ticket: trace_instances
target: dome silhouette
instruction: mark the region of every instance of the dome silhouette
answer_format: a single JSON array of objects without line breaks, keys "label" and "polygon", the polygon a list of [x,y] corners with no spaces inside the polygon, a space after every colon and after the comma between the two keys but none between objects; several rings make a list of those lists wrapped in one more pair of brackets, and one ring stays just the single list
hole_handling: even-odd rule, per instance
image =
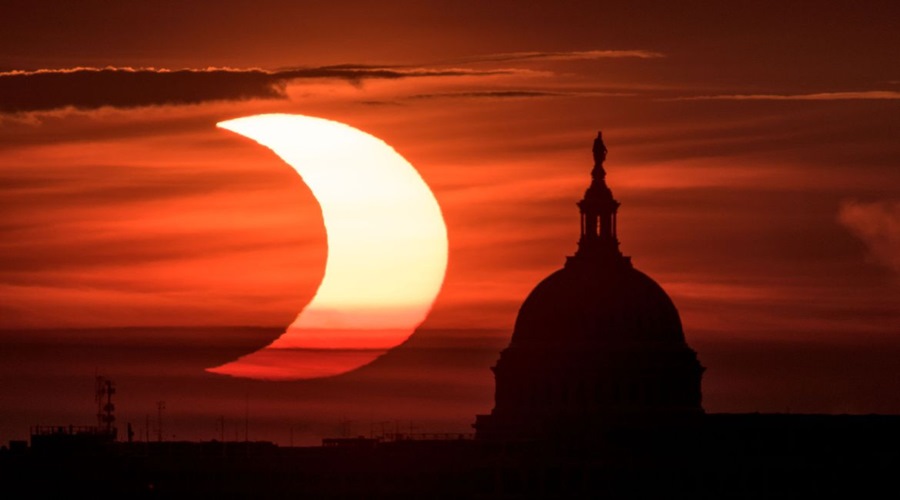
[{"label": "dome silhouette", "polygon": [[580,345],[589,344],[622,344],[638,342],[657,342],[684,343],[684,336],[678,311],[666,292],[653,280],[643,273],[631,267],[586,268],[582,266],[570,265],[555,272],[538,284],[521,306],[510,346],[531,343]]},{"label": "dome silhouette", "polygon": [[626,426],[655,425],[661,422],[678,422],[703,414],[701,388],[702,368],[695,352],[686,344],[679,313],[670,298],[658,283],[632,266],[631,259],[621,254],[617,237],[617,213],[619,205],[606,183],[604,166],[607,150],[599,133],[593,147],[594,159],[591,184],[578,204],[581,220],[581,232],[576,253],[566,259],[565,266],[539,283],[521,305],[511,340],[493,369],[496,381],[495,406],[489,415],[478,415],[474,425],[478,440],[550,440],[557,442],[602,438],[608,430]]}]

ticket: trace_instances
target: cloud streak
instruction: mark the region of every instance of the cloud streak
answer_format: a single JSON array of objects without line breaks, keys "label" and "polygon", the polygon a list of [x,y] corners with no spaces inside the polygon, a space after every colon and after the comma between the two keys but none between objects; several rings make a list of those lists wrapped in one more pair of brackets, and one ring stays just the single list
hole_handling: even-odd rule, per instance
[{"label": "cloud streak", "polygon": [[663,53],[647,50],[590,50],[586,51],[529,51],[487,54],[452,61],[469,63],[488,62],[517,62],[540,61],[578,61],[623,58],[651,59],[664,57]]},{"label": "cloud streak", "polygon": [[851,100],[895,100],[900,99],[900,91],[869,90],[867,91],[833,92],[827,92],[803,94],[733,94],[700,96],[678,97],[673,100],[722,100],[745,101],[828,101]]},{"label": "cloud streak", "polygon": [[285,88],[290,81],[308,79],[332,79],[343,80],[356,85],[367,79],[397,79],[423,77],[487,76],[515,73],[513,69],[477,70],[458,68],[439,69],[380,67],[356,65],[340,65],[311,68],[295,68],[272,71],[257,69],[216,68],[171,70],[166,69],[117,67],[97,68],[83,67],[57,70],[15,71],[0,73],[0,113],[13,113],[55,110],[68,107],[85,110],[107,107],[128,108],[157,105],[186,105],[214,101],[287,98]]},{"label": "cloud streak", "polygon": [[465,99],[516,99],[539,98],[570,97],[582,97],[586,96],[599,97],[613,97],[634,96],[634,93],[606,92],[562,91],[529,90],[482,90],[484,91],[450,92],[409,95],[408,99],[442,99],[446,98]]}]

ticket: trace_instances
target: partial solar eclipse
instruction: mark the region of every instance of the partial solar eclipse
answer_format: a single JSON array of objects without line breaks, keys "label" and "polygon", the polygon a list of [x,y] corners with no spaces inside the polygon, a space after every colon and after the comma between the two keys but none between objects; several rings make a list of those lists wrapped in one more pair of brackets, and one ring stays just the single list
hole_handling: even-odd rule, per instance
[{"label": "partial solar eclipse", "polygon": [[269,148],[299,174],[320,204],[327,237],[327,259],[324,276],[314,297],[282,335],[265,348],[228,363],[207,370],[214,373],[248,378],[292,380],[338,375],[365,365],[406,340],[426,317],[442,285],[447,265],[447,233],[441,210],[433,194],[414,167],[384,141],[340,122],[300,115],[264,114],[219,122],[217,126],[236,133]]}]

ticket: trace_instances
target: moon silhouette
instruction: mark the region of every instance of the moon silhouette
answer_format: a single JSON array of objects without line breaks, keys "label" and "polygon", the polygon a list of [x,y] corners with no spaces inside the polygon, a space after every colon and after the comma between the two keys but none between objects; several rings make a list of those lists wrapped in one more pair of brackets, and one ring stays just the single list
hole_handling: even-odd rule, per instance
[{"label": "moon silhouette", "polygon": [[364,366],[407,339],[427,315],[441,287],[447,266],[447,231],[437,199],[413,166],[385,142],[367,133],[335,121],[301,115],[267,114],[222,121],[216,125],[266,146],[298,172],[320,205],[327,238],[327,258],[324,276],[312,300],[279,338],[264,348],[207,371],[238,377],[287,380],[333,376]]}]

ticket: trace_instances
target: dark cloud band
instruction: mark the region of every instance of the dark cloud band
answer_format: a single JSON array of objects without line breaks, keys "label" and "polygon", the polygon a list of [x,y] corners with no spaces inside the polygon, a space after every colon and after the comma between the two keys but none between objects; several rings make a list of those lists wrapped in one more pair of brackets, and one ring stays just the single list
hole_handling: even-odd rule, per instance
[{"label": "dark cloud band", "polygon": [[475,76],[507,73],[513,70],[480,71],[463,69],[438,70],[417,68],[399,68],[344,65],[313,68],[304,68],[269,71],[258,69],[209,69],[161,70],[149,68],[82,68],[0,73],[0,113],[47,111],[63,108],[92,109],[103,107],[127,108],[156,105],[185,105],[211,101],[285,98],[284,88],[289,81],[301,79],[341,79],[357,85],[367,79],[394,79],[431,76]]}]

